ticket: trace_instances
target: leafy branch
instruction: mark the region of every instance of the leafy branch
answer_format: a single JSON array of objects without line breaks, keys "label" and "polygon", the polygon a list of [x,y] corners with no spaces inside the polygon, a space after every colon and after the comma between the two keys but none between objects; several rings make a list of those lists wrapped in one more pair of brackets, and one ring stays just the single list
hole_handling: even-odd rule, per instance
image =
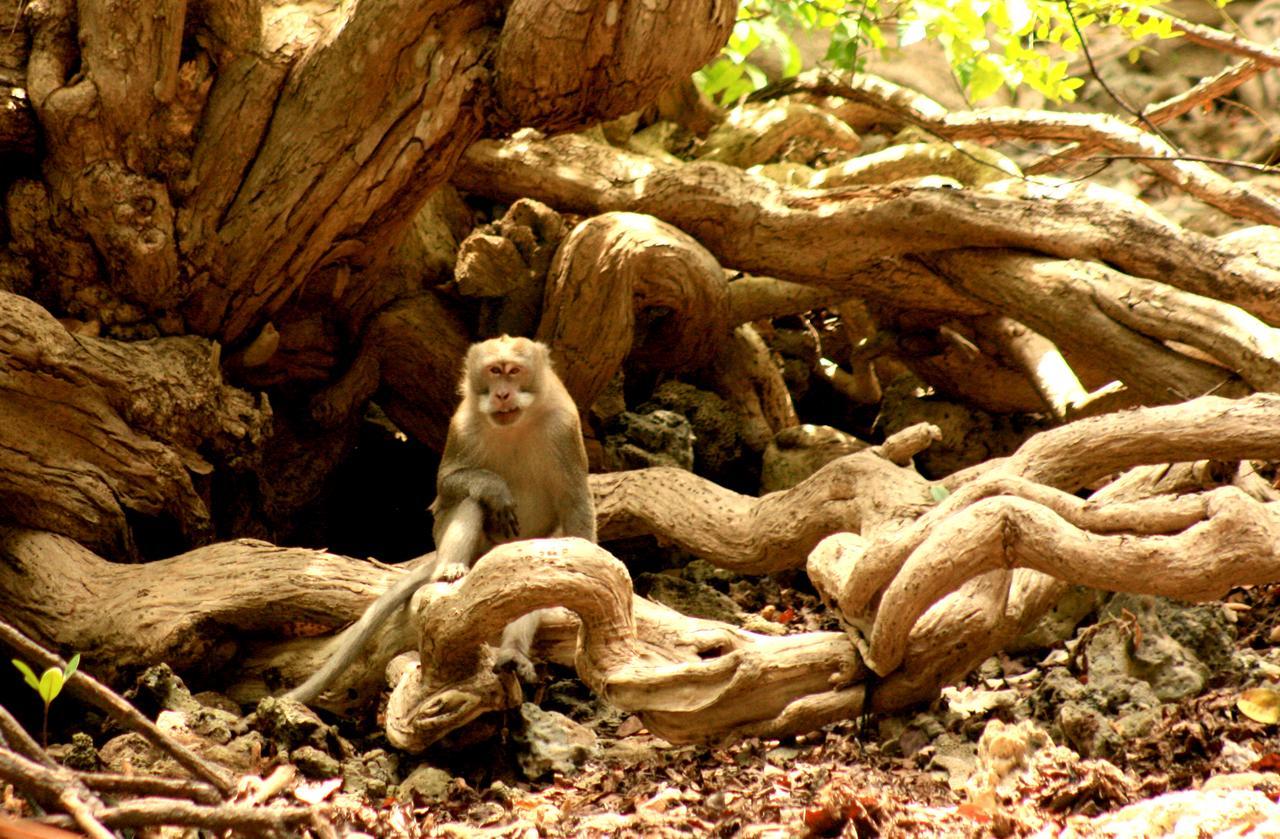
[{"label": "leafy branch", "polygon": [[972,102],[987,99],[1004,87],[1013,92],[1026,85],[1052,101],[1072,101],[1085,80],[1070,73],[1070,58],[1084,50],[1082,30],[1091,26],[1118,28],[1134,43],[1128,60],[1137,61],[1147,40],[1181,37],[1176,20],[1152,12],[1153,3],[1118,4],[1110,0],[1074,0],[1069,4],[1055,0],[914,0],[891,4],[886,0],[864,0],[852,5],[839,0],[747,0],[742,3],[733,34],[719,56],[695,75],[701,89],[727,107],[770,82],[760,62],[775,66],[783,79],[805,70],[793,31],[826,31],[829,35],[828,48],[820,64],[829,69],[860,72],[871,49],[886,52],[929,39],[941,45],[960,85]]}]

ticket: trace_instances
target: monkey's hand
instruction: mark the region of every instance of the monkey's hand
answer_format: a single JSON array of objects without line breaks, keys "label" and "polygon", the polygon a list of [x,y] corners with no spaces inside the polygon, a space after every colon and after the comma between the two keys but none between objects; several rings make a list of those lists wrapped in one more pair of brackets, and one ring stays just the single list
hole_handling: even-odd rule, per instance
[{"label": "monkey's hand", "polygon": [[507,542],[517,539],[519,532],[519,524],[514,499],[505,482],[500,479],[495,482],[486,482],[475,487],[475,497],[483,509],[485,536],[495,544]]},{"label": "monkey's hand", "polygon": [[[493,544],[511,541],[519,536],[519,525],[514,498],[505,480],[499,475],[489,470],[480,468],[464,468],[451,471],[439,481],[437,498],[432,506],[432,511],[437,517],[437,531],[443,518],[458,505],[469,499],[480,506],[484,536]],[[440,532],[436,532],[437,544],[440,540]]]}]

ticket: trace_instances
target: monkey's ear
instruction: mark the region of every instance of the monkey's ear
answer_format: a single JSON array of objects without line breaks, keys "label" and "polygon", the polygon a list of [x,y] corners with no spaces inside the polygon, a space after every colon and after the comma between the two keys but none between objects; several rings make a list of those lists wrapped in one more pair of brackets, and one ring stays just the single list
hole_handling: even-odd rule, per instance
[{"label": "monkey's ear", "polygon": [[549,346],[541,341],[531,341],[534,355],[539,364],[537,365],[538,369],[554,369],[554,365]]}]

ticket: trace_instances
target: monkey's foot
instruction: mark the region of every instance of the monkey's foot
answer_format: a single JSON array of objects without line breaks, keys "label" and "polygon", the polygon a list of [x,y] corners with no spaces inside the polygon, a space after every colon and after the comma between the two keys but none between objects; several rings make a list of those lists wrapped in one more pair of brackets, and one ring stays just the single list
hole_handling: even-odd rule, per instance
[{"label": "monkey's foot", "polygon": [[528,656],[518,650],[505,647],[497,650],[494,671],[509,670],[514,671],[521,682],[525,684],[534,684],[537,680],[537,676],[535,666]]},{"label": "monkey's foot", "polygon": [[469,567],[466,563],[458,562],[443,563],[437,567],[432,577],[432,582],[452,582],[457,580],[464,576]]}]

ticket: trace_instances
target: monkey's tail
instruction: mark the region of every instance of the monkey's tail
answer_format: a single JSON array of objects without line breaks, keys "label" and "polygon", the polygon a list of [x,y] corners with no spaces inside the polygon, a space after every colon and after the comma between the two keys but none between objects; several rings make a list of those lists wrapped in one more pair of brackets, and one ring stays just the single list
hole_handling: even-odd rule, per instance
[{"label": "monkey's tail", "polygon": [[334,682],[366,648],[378,628],[401,607],[408,603],[417,589],[432,579],[438,567],[446,567],[461,556],[468,565],[483,537],[483,509],[475,500],[465,499],[456,507],[440,540],[435,557],[414,569],[376,600],[355,623],[334,639],[335,650],[322,667],[301,684],[286,693],[285,697],[309,704]]}]

